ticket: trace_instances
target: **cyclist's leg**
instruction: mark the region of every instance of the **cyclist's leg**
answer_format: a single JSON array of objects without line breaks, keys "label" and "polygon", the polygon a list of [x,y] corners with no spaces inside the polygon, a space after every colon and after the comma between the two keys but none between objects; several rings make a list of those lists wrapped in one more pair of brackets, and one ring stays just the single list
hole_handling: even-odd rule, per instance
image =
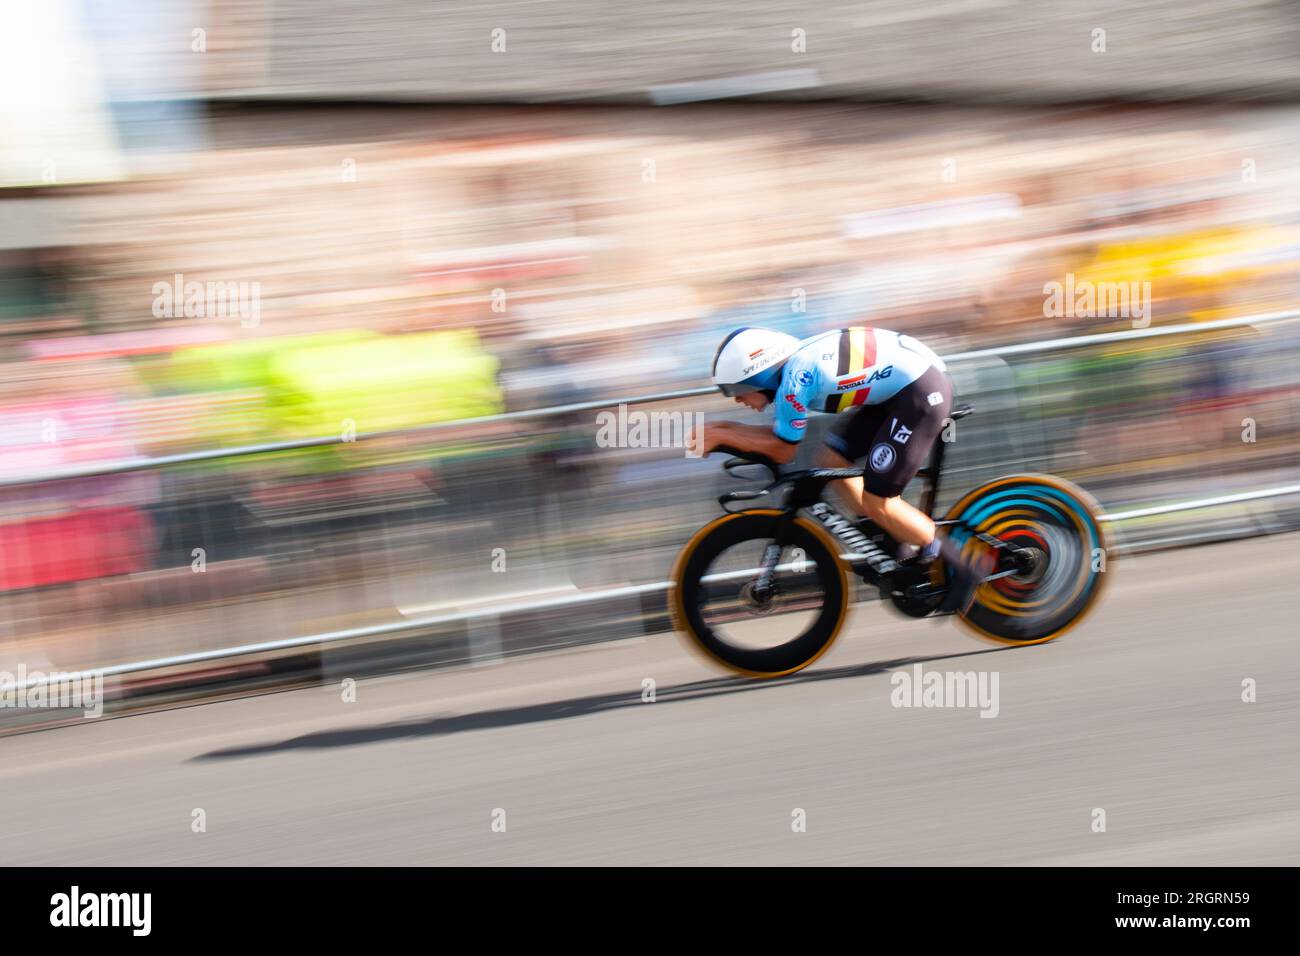
[{"label": "cyclist's leg", "polygon": [[837,482],[837,491],[861,514],[866,515],[901,544],[909,544],[921,549],[921,560],[932,560],[941,554],[954,571],[952,586],[944,610],[962,610],[969,606],[978,585],[988,571],[986,560],[975,564],[967,561],[953,543],[938,533],[932,520],[901,497],[902,492],[926,461],[952,407],[952,386],[947,374],[932,368],[887,403],[871,408],[876,413],[866,419],[859,413],[841,427],[838,421],[827,435],[823,458],[836,460],[833,467],[849,467],[847,461],[866,457],[863,478]]},{"label": "cyclist's leg", "polygon": [[[863,476],[835,481],[832,486],[838,496],[846,502],[857,514],[868,517],[900,543],[911,544],[918,550],[931,542],[935,535],[935,524],[928,516],[901,497],[901,493],[885,497],[865,491]],[[852,468],[854,463],[827,444],[819,450],[816,460],[816,467],[841,468]]]},{"label": "cyclist's leg", "polygon": [[951,384],[946,374],[933,368],[889,400],[877,406],[864,406],[838,420],[828,432],[820,460],[830,467],[851,467],[851,462],[866,459],[862,477],[835,483],[836,491],[859,513],[867,516],[901,544],[909,544],[921,549],[935,540],[935,522],[903,498],[901,494],[926,461],[934,442],[938,439],[951,405]]},{"label": "cyclist's leg", "polygon": [[[882,423],[887,420],[887,407],[863,405],[838,414],[824,436],[823,443],[814,458],[814,466],[841,469],[852,468],[865,457]],[[833,481],[829,486],[838,498],[858,517],[867,514],[862,500],[863,477]]]}]

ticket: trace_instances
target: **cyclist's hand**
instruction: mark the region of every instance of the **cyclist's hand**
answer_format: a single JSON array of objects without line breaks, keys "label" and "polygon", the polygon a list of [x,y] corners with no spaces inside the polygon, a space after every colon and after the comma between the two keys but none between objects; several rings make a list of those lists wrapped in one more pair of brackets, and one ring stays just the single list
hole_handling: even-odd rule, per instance
[{"label": "cyclist's hand", "polygon": [[693,430],[686,440],[688,450],[694,457],[706,457],[720,445],[726,442],[726,431],[728,423],[719,422],[706,426],[702,425],[697,429]]},{"label": "cyclist's hand", "polygon": [[704,437],[704,429],[702,425],[700,428],[692,430],[688,435],[686,439],[686,449],[691,456],[698,457],[703,457],[707,456],[708,452]]}]

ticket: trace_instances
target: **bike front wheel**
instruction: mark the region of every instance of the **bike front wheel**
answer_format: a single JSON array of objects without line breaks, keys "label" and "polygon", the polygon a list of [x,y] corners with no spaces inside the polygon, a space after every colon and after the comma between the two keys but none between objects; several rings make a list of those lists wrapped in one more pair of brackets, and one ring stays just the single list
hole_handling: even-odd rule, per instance
[{"label": "bike front wheel", "polygon": [[[759,509],[722,516],[701,528],[682,550],[672,571],[670,604],[676,629],[712,661],[745,676],[771,678],[793,673],[811,664],[829,648],[844,623],[850,596],[847,568],[838,558],[838,545],[828,533],[808,519],[777,510]],[[774,567],[767,576],[761,572],[773,546],[781,550]]]}]

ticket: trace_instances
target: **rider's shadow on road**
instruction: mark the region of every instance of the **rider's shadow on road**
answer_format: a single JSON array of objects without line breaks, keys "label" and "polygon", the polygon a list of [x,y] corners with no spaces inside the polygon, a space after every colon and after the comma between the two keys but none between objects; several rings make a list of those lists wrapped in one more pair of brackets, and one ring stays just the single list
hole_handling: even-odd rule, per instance
[{"label": "rider's shadow on road", "polygon": [[[323,749],[385,742],[410,738],[430,737],[580,717],[626,708],[644,706],[640,693],[635,691],[595,695],[553,702],[528,705],[379,725],[315,732],[277,742],[219,749],[190,758],[195,761],[249,757],[302,749]],[[813,671],[803,671],[787,677],[760,681],[741,677],[725,677],[656,689],[656,705],[707,698],[726,694],[759,692],[787,685],[864,677],[914,665],[1010,650],[1007,646],[959,653],[906,658]]]}]

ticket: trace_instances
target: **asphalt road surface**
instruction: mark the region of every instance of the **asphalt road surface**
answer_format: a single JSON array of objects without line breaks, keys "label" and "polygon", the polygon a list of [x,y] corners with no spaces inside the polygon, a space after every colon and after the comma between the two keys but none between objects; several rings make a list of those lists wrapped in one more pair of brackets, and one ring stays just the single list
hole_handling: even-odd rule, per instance
[{"label": "asphalt road surface", "polygon": [[[971,639],[950,622],[906,621],[873,604],[856,609],[838,645],[809,671],[771,683],[721,677],[667,636],[544,654],[497,664],[360,681],[351,704],[336,685],[85,724],[7,739],[3,767],[3,860],[9,866],[64,864],[871,864],[1290,864],[1300,863],[1300,797],[1296,796],[1300,716],[1300,535],[1283,536],[1135,558],[1117,566],[1104,605],[1064,641],[1008,651]],[[997,716],[984,719],[977,708],[895,708],[893,673],[975,671],[998,677]],[[1245,680],[1255,681],[1257,700],[1242,701]],[[646,679],[655,681],[655,701],[642,700]]]}]

